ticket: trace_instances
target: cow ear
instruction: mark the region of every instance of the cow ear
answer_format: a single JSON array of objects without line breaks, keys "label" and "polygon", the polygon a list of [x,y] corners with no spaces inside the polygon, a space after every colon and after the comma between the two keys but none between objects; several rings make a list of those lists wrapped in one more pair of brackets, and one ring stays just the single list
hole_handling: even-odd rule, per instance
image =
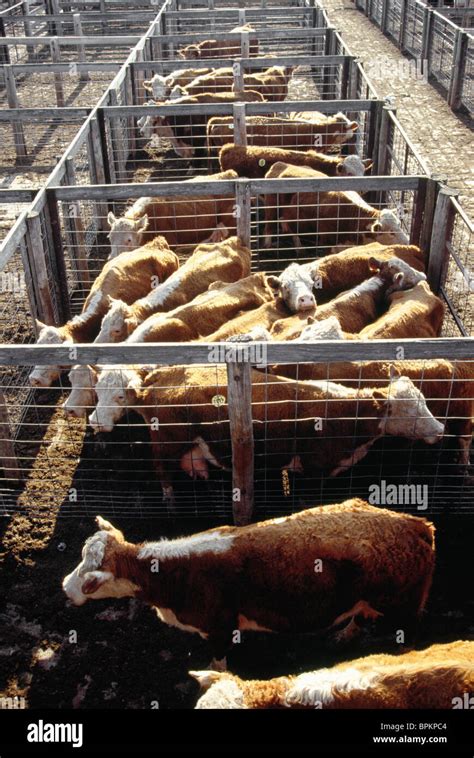
[{"label": "cow ear", "polygon": [[38,319],[35,319],[35,323],[37,331],[40,332],[41,332],[42,329],[46,327],[46,324],[45,324]]},{"label": "cow ear", "polygon": [[108,532],[113,535],[116,539],[123,542],[124,540],[124,536],[122,532],[108,521],[99,515],[95,519],[97,525],[99,529],[104,530]]},{"label": "cow ear", "polygon": [[359,127],[358,123],[355,121],[351,121],[349,124],[349,128],[353,131],[357,131]]},{"label": "cow ear", "polygon": [[108,225],[112,227],[113,225],[116,221],[117,220],[113,212],[111,211],[110,211],[107,216]]},{"label": "cow ear", "polygon": [[339,174],[343,174],[344,172],[344,167],[342,163],[338,163],[336,167],[336,173]]},{"label": "cow ear", "polygon": [[81,592],[84,594],[92,594],[98,590],[103,584],[110,580],[114,578],[114,576],[111,572],[101,571],[92,571],[86,573],[84,581],[81,588]]},{"label": "cow ear", "polygon": [[369,270],[373,272],[379,272],[381,268],[382,264],[383,263],[373,256],[372,255],[369,259]]},{"label": "cow ear", "polygon": [[307,324],[310,325],[314,323],[315,323],[315,318],[311,316],[310,315],[307,319]]},{"label": "cow ear", "polygon": [[395,285],[395,283],[400,287],[401,287],[405,278],[405,274],[402,272],[398,272],[394,274],[393,278],[393,282]]},{"label": "cow ear", "polygon": [[223,673],[211,670],[204,670],[200,671],[188,671],[189,675],[193,677],[200,685],[201,689],[206,690],[213,684],[221,678],[222,674]]},{"label": "cow ear", "polygon": [[267,275],[267,282],[269,286],[273,289],[278,289],[280,286],[280,278],[277,276],[271,275]]},{"label": "cow ear", "polygon": [[370,159],[363,159],[362,162],[365,168],[365,171],[367,171],[371,169],[373,165],[373,161]]},{"label": "cow ear", "polygon": [[143,88],[148,92],[153,92],[151,80],[144,80],[143,83]]},{"label": "cow ear", "polygon": [[381,231],[382,229],[382,225],[379,221],[375,221],[372,225],[371,227],[371,231],[374,232]]},{"label": "cow ear", "polygon": [[147,228],[148,222],[148,218],[147,214],[145,214],[135,221],[135,230],[138,231],[143,231]]},{"label": "cow ear", "polygon": [[390,366],[389,379],[390,383],[399,378],[400,378],[401,375],[398,369],[392,364]]}]

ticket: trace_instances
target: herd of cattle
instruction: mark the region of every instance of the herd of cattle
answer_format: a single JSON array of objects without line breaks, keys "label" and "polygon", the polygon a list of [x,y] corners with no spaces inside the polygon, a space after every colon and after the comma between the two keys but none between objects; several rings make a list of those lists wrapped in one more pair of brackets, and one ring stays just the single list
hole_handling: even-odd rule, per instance
[{"label": "herd of cattle", "polygon": [[[354,191],[292,191],[291,180],[343,175],[361,176],[371,165],[370,160],[326,153],[350,141],[358,125],[341,113],[331,116],[300,113],[287,116],[247,117],[248,147],[232,143],[232,118],[161,116],[143,117],[139,124],[143,137],[168,140],[177,156],[191,160],[199,149],[219,150],[220,172],[186,181],[273,178],[286,179],[285,193],[266,198],[263,247],[271,249],[276,234],[286,234],[294,250],[301,250],[309,234],[328,253],[307,263],[292,262],[278,273],[252,272],[252,252],[237,235],[234,195],[139,198],[120,218],[109,212],[111,254],[92,286],[81,313],[60,327],[37,323],[39,344],[93,342],[202,342],[342,339],[357,340],[440,336],[445,307],[427,283],[425,252],[411,244],[394,209],[376,209]],[[140,597],[155,607],[162,621],[208,639],[217,670],[229,650],[235,630],[311,632],[343,642],[356,637],[364,618],[391,631],[403,629],[409,639],[428,599],[435,562],[434,527],[427,520],[370,506],[359,499],[242,527],[220,527],[188,537],[134,545],[106,520],[96,517],[99,529],[84,545],[81,562],[62,584],[73,604],[106,597]],[[449,435],[453,461],[461,468],[468,466],[472,433],[472,366],[467,362],[438,360],[255,366],[252,370],[252,418],[256,446],[273,435],[266,454],[276,470],[303,473],[315,469],[334,477],[358,463],[385,434],[432,445]],[[225,470],[233,458],[226,414],[227,372],[220,366],[47,366],[36,366],[29,377],[33,387],[48,387],[68,369],[71,391],[63,407],[70,416],[85,417],[94,431],[110,433],[129,408],[139,413],[150,432],[154,465],[168,508],[174,509],[173,478],[179,469],[193,478],[208,479],[211,465]],[[474,691],[474,642],[455,642],[395,655],[374,655],[307,673],[264,681],[246,681],[218,670],[192,672],[205,691],[197,708],[452,708],[463,695]],[[277,65],[244,78],[245,92],[235,92],[233,68],[185,69],[144,82],[157,104],[284,100],[293,69]],[[241,43],[209,40],[181,49],[181,58],[236,57]],[[258,39],[250,34],[249,55],[259,56]],[[225,405],[213,403],[217,391]]]}]

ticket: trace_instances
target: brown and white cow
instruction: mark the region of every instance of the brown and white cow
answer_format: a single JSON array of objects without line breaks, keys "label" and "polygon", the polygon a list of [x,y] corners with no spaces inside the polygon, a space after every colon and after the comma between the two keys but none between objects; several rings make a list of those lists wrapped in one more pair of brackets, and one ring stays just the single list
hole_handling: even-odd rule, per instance
[{"label": "brown and white cow", "polygon": [[[126,249],[132,249],[161,234],[172,245],[196,245],[202,242],[216,242],[226,238],[231,230],[235,233],[234,196],[204,196],[183,197],[144,197],[137,200],[122,217],[116,218],[113,212],[109,212],[107,219],[110,227],[111,258]],[[208,180],[225,181],[237,178],[236,172],[230,171],[206,176],[195,177],[185,181],[200,182]]]},{"label": "brown and white cow", "polygon": [[389,305],[388,311],[378,318],[375,322],[368,325],[359,332],[359,338],[364,339],[428,338],[440,336],[445,314],[445,307],[443,301],[432,292],[426,281],[419,281],[415,286],[402,292],[398,291],[387,292]]},{"label": "brown and white cow", "polygon": [[[111,298],[118,298],[129,304],[146,294],[154,284],[165,281],[179,267],[178,259],[163,236],[157,236],[153,239],[135,250],[125,252],[106,263],[93,284],[84,304],[81,314],[59,327],[43,324],[37,320],[38,337],[37,344],[63,344],[92,342],[99,332],[102,319],[109,309]],[[37,387],[48,387],[58,378],[65,367],[53,366],[35,366],[29,377],[31,385]],[[124,246],[129,247],[124,240]]]},{"label": "brown and white cow", "polygon": [[[357,122],[351,121],[341,112],[320,121],[296,120],[275,116],[246,116],[246,128],[248,145],[269,146],[295,150],[311,149],[315,147],[324,152],[337,146],[341,146],[353,138],[355,132],[358,128]],[[227,144],[234,141],[233,136],[234,122],[233,117],[214,117],[208,120],[207,130],[208,150],[219,150]]]},{"label": "brown and white cow", "polygon": [[[175,153],[179,157],[190,160],[205,149],[208,117],[199,110],[194,109],[199,112],[183,115],[173,113],[147,116],[141,117],[137,122],[141,135],[147,140],[151,140],[154,136],[161,140],[169,141]],[[175,88],[172,93],[174,97],[165,103],[147,103],[153,105],[161,105],[171,107],[185,105],[196,105],[212,103],[265,102],[264,96],[258,92],[251,90],[240,92],[205,92],[191,96],[188,96],[185,90],[180,90]]]},{"label": "brown and white cow", "polygon": [[143,82],[143,88],[152,95],[155,101],[162,101],[168,98],[174,87],[185,87],[198,77],[210,73],[216,69],[210,68],[192,68],[188,69],[178,69],[165,76],[158,74],[154,74],[152,78]]},{"label": "brown and white cow", "polygon": [[398,654],[376,654],[342,662],[331,667],[293,675],[282,676],[268,680],[244,680],[230,673],[210,670],[189,672],[199,683],[204,691],[195,707],[199,709],[325,709],[453,709],[465,707],[467,693],[474,693],[474,641],[465,640],[433,645],[423,650],[412,650]]},{"label": "brown and white cow", "polygon": [[[208,641],[215,661],[226,657],[235,629],[292,633],[324,631],[329,637],[342,625],[341,639],[356,637],[358,630],[357,619],[382,619],[390,628],[414,627],[427,601],[433,574],[435,557],[433,525],[424,519],[371,506],[355,498],[339,504],[313,508],[288,516],[245,526],[221,526],[189,536],[135,544],[126,541],[122,532],[99,516],[95,519],[100,530],[85,541],[80,562],[61,584],[67,596],[77,607],[89,600],[117,597],[137,597],[155,608],[160,619],[171,626],[200,635]],[[315,573],[316,561],[321,562],[322,570]],[[275,555],[281,570],[276,571]]]},{"label": "brown and white cow", "polygon": [[271,166],[277,162],[308,167],[324,173],[328,176],[362,176],[372,165],[372,160],[362,160],[358,155],[338,156],[327,155],[311,150],[289,150],[273,147],[249,146],[245,147],[231,143],[224,146],[221,150],[219,156],[219,162],[222,170],[234,169],[240,177],[253,178],[264,178]]},{"label": "brown and white cow", "polygon": [[[421,440],[432,445],[442,437],[444,427],[431,414],[422,395],[407,377],[392,377],[386,386],[375,389],[370,388],[354,389],[330,382],[298,382],[274,376],[268,382],[265,374],[252,370],[252,409],[255,442],[265,447],[269,439],[271,453],[267,464],[278,470],[293,467],[293,461],[298,459],[294,469],[309,472],[315,468],[334,476],[350,468],[367,455],[374,442],[386,434]],[[196,444],[204,444],[209,452],[209,462],[223,466],[231,459],[230,437],[225,404],[213,405],[213,398],[217,393],[227,399],[227,374],[224,367],[197,367],[175,366],[168,369],[158,369],[147,377],[145,382],[131,369],[105,369],[99,376],[96,386],[97,406],[88,420],[95,432],[110,432],[123,415],[126,407],[133,407],[145,420],[152,438],[156,472],[161,482],[165,498],[172,501],[172,480],[177,461]],[[155,429],[151,420],[160,417],[159,429]],[[315,424],[314,418],[323,419],[320,425]]]},{"label": "brown and white cow", "polygon": [[[322,191],[293,193],[285,192],[280,201],[284,206],[280,215],[280,224],[283,234],[292,234],[295,247],[301,247],[300,235],[312,235],[317,237],[318,246],[333,248],[340,245],[377,241],[383,244],[409,244],[409,240],[395,211],[388,209],[379,210],[369,205],[358,193],[351,191]],[[324,179],[327,175],[304,166],[294,166],[282,163],[275,163],[267,173],[266,178],[278,179],[305,178]],[[272,237],[269,217],[265,231],[265,247],[271,247]],[[271,214],[275,216],[274,201],[266,204],[272,207]]]},{"label": "brown and white cow", "polygon": [[159,284],[148,292],[146,296],[136,300],[131,306],[119,299],[112,300],[109,310],[103,319],[96,342],[118,342],[127,338],[138,326],[155,313],[172,310],[191,301],[198,295],[204,292],[216,281],[231,283],[250,275],[251,251],[241,243],[238,237],[233,236],[219,243],[198,245],[194,251],[177,272],[178,276],[172,275],[163,285]]},{"label": "brown and white cow", "polygon": [[[221,40],[211,39],[205,40],[185,46],[178,51],[179,56],[184,59],[225,58],[232,58],[241,56],[241,39],[235,38]],[[259,53],[259,42],[257,36],[249,36],[249,57],[256,57]],[[230,34],[238,34],[255,32],[255,28],[248,24],[239,25],[230,30]]]},{"label": "brown and white cow", "polygon": [[[370,278],[365,279],[354,287],[347,290],[317,309],[317,320],[322,319],[334,314],[340,319],[343,330],[357,333],[365,326],[375,320],[382,311],[382,304],[387,292],[412,288],[419,282],[426,279],[426,274],[415,269],[401,259],[394,257],[386,259],[370,256],[367,262]],[[268,283],[275,288],[288,307],[293,313],[316,308],[316,297],[318,291],[315,287],[315,278],[317,270],[317,261],[314,267],[313,263],[305,264],[292,263],[278,276],[268,276]],[[352,316],[352,328],[349,328]]]}]

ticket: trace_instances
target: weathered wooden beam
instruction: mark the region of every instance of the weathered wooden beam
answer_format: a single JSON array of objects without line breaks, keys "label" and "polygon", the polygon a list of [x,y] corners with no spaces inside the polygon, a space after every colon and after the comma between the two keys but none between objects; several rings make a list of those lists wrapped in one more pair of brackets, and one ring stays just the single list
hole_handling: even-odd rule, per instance
[{"label": "weathered wooden beam", "polygon": [[[24,162],[27,157],[27,149],[23,126],[21,120],[12,122],[14,143],[17,161],[21,163]],[[15,78],[10,66],[6,65],[3,70],[5,78],[5,82],[7,97],[9,108],[18,109],[19,107],[19,102],[16,87]]]},{"label": "weathered wooden beam", "polygon": [[[316,343],[290,342],[265,342],[266,358],[268,363],[294,363],[303,362],[320,363],[350,361],[385,360],[398,360],[402,347],[405,360],[434,358],[444,358],[448,360],[472,360],[474,353],[474,337],[443,338],[438,338],[353,341],[321,341]],[[215,347],[215,343],[123,343],[109,343],[76,344],[77,357],[74,362],[84,364],[158,364],[209,364],[209,349]],[[0,365],[68,365],[71,361],[68,346],[31,344],[23,345],[0,344]],[[225,342],[219,354],[219,362],[227,364]],[[228,343],[229,352],[235,355],[235,343]]]},{"label": "weathered wooden beam", "polygon": [[[56,96],[56,100],[58,108],[64,107],[65,103],[64,97],[63,80],[62,73],[56,72],[54,75],[55,88]],[[51,57],[54,62],[59,63],[60,61],[60,50],[59,45],[56,39],[52,39],[50,46],[51,52]]]},{"label": "weathered wooden beam", "polygon": [[252,424],[252,409],[251,405],[252,395],[251,368],[250,363],[236,362],[227,364],[228,388],[228,404],[229,420],[232,449],[232,501],[234,521],[235,525],[244,525],[250,523],[253,514],[254,504],[254,444]]},{"label": "weathered wooden beam", "polygon": [[35,212],[31,212],[26,216],[27,234],[26,239],[28,256],[30,261],[30,270],[34,272],[33,281],[33,285],[35,292],[35,300],[37,304],[37,315],[40,320],[48,324],[54,324],[55,320],[52,293],[51,288],[53,283],[47,260],[42,230],[40,213]]},{"label": "weathered wooden beam", "polygon": [[454,215],[454,208],[452,204],[452,198],[457,195],[457,191],[448,187],[442,187],[438,193],[432,229],[427,275],[430,287],[436,294],[444,284],[450,257],[448,245],[450,237]]}]

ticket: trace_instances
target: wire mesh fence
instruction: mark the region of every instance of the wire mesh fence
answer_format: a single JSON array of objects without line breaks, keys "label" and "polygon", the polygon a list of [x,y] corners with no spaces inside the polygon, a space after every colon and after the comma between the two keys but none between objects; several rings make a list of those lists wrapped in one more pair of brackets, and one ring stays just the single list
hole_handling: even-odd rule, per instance
[{"label": "wire mesh fence", "polygon": [[393,0],[366,2],[366,0],[355,0],[355,7],[362,11],[403,51],[419,60],[425,68],[430,78],[445,94],[449,104],[454,111],[464,109],[472,114],[472,92],[473,88],[472,65],[472,34],[461,26],[457,25],[448,14],[434,10],[419,0]]}]

